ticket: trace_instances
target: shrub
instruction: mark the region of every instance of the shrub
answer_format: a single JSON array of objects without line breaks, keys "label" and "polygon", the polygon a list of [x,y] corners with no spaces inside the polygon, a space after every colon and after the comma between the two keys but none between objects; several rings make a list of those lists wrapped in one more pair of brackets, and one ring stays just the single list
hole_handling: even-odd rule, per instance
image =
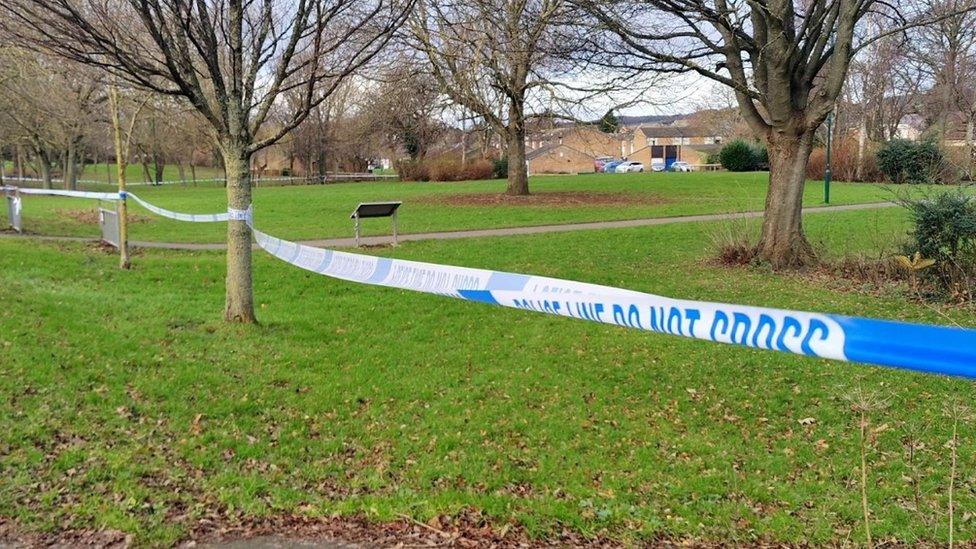
[{"label": "shrub", "polygon": [[449,158],[439,158],[429,163],[429,177],[431,181],[459,181],[464,179],[464,170],[459,161]]},{"label": "shrub", "polygon": [[[765,148],[760,152],[757,147],[742,139],[735,139],[724,146],[719,153],[719,158],[720,162],[725,169],[735,172],[753,171],[759,169],[760,165],[760,154],[765,154]],[[765,162],[768,164],[768,155]]]},{"label": "shrub", "polygon": [[493,165],[491,161],[483,159],[479,159],[462,166],[459,159],[450,157],[442,157],[423,161],[403,160],[396,163],[396,170],[401,180],[408,181],[457,181],[487,179],[493,175]]},{"label": "shrub", "polygon": [[916,274],[923,280],[932,283],[939,293],[961,300],[971,299],[976,283],[976,199],[959,190],[919,199],[903,199],[902,204],[909,210],[913,226],[909,234],[910,241],[906,248],[906,257],[913,257],[917,253],[919,258],[935,260],[935,265]]},{"label": "shrub", "polygon": [[[884,175],[878,168],[873,150],[873,145],[867,144],[865,149],[862,172],[858,179],[857,166],[858,162],[857,158],[858,144],[856,139],[843,139],[832,142],[831,168],[834,179],[842,181],[853,181],[880,182],[884,181]],[[807,164],[806,172],[808,179],[823,179],[826,162],[826,150],[823,146],[813,150]]]},{"label": "shrub", "polygon": [[935,182],[943,175],[943,171],[946,167],[942,154],[935,142],[928,140],[918,143],[901,139],[896,139],[884,144],[877,153],[877,163],[880,170],[894,183],[930,183]]},{"label": "shrub", "polygon": [[494,174],[494,163],[486,159],[479,159],[467,164],[465,168],[464,177],[465,180],[482,180],[492,178]]},{"label": "shrub", "polygon": [[430,177],[427,165],[423,162],[418,160],[403,159],[396,162],[395,168],[400,179],[404,181],[429,181]]},{"label": "shrub", "polygon": [[493,166],[493,178],[498,179],[504,179],[508,177],[508,161],[507,157],[501,157],[503,158],[494,161]]}]

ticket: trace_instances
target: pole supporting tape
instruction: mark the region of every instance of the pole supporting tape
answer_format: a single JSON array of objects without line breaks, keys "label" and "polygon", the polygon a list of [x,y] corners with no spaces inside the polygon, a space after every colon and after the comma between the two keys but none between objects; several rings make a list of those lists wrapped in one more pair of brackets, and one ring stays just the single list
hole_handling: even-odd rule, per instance
[{"label": "pole supporting tape", "polygon": [[[625,289],[545,277],[379,257],[317,248],[281,239],[253,229],[257,245],[275,257],[300,268],[341,280],[408,290],[685,337],[836,360],[860,362],[932,373],[976,378],[976,330],[933,325],[925,325],[845,316],[669,298]],[[226,214],[195,215],[172,212],[147,203],[130,193],[130,197],[151,211],[170,218],[188,221],[244,220],[253,228],[252,207],[242,210],[229,208]]]}]

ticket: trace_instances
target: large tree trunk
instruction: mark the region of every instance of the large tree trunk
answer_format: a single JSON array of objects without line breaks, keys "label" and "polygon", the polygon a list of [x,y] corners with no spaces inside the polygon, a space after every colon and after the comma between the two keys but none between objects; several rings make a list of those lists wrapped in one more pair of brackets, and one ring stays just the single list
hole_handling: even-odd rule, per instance
[{"label": "large tree trunk", "polygon": [[524,104],[519,100],[513,99],[509,105],[509,115],[507,131],[505,135],[507,143],[508,172],[507,195],[524,196],[529,194],[526,160],[524,116]]},{"label": "large tree trunk", "polygon": [[509,130],[507,137],[507,155],[508,165],[507,192],[508,195],[522,196],[529,195],[529,191],[526,162],[526,157],[524,137],[524,132],[513,131]]},{"label": "large tree trunk", "polygon": [[[229,220],[227,226],[227,263],[225,320],[235,322],[252,323],[256,322],[253,304],[251,261],[251,229],[244,220]],[[251,197],[250,155],[243,144],[231,140],[222,144],[222,154],[226,177],[227,207],[238,210],[245,210],[250,207]]]},{"label": "large tree trunk", "polygon": [[759,256],[770,263],[774,268],[795,268],[810,264],[816,259],[814,251],[806,239],[802,229],[802,205],[805,179],[805,168],[811,152],[814,138],[814,130],[798,132],[782,132],[772,129],[766,137],[770,166],[769,184],[761,235],[757,248]]}]

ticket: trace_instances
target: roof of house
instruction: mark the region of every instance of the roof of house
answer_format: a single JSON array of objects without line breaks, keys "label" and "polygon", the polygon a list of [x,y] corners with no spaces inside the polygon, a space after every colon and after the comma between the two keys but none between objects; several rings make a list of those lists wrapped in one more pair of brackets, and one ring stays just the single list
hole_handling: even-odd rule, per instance
[{"label": "roof of house", "polygon": [[644,126],[639,129],[646,137],[653,138],[680,137],[711,137],[716,134],[700,127],[692,126]]}]

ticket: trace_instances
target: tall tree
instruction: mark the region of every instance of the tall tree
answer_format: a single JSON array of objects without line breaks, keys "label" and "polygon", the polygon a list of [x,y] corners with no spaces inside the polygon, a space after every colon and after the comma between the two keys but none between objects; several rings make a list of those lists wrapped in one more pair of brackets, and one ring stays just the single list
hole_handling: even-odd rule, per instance
[{"label": "tall tree", "polygon": [[[612,39],[599,53],[605,62],[622,69],[676,73],[695,73],[722,83],[734,90],[739,109],[755,134],[763,138],[769,151],[770,175],[761,235],[756,249],[759,255],[776,267],[797,267],[815,261],[815,255],[803,232],[801,213],[806,164],[814,143],[815,132],[832,110],[843,88],[852,57],[874,39],[929,20],[914,13],[904,13],[913,7],[903,2],[901,14],[875,8],[889,5],[878,0],[575,0],[595,19],[593,29],[607,29]],[[862,20],[874,11],[886,18],[885,32],[864,37]]]},{"label": "tall tree", "polygon": [[546,69],[551,68],[554,27],[565,5],[563,0],[417,0],[417,7],[409,25],[417,48],[428,60],[433,74],[441,86],[441,90],[455,102],[476,113],[504,138],[508,157],[508,176],[507,193],[513,195],[529,195],[525,145],[527,105],[532,93],[553,88],[552,74]]},{"label": "tall tree", "polygon": [[[227,208],[245,212],[251,205],[250,161],[255,152],[278,141],[303,120],[311,109],[327,98],[343,80],[378,54],[406,18],[412,0],[298,0],[291,2],[265,0],[6,0],[0,8],[0,23],[6,33],[25,43],[84,64],[101,67],[131,84],[167,95],[185,97],[208,122],[227,174]],[[225,318],[229,321],[254,322],[251,264],[251,230],[243,218],[228,222]],[[272,129],[266,123],[281,94],[297,90],[302,98],[284,122]]]}]

